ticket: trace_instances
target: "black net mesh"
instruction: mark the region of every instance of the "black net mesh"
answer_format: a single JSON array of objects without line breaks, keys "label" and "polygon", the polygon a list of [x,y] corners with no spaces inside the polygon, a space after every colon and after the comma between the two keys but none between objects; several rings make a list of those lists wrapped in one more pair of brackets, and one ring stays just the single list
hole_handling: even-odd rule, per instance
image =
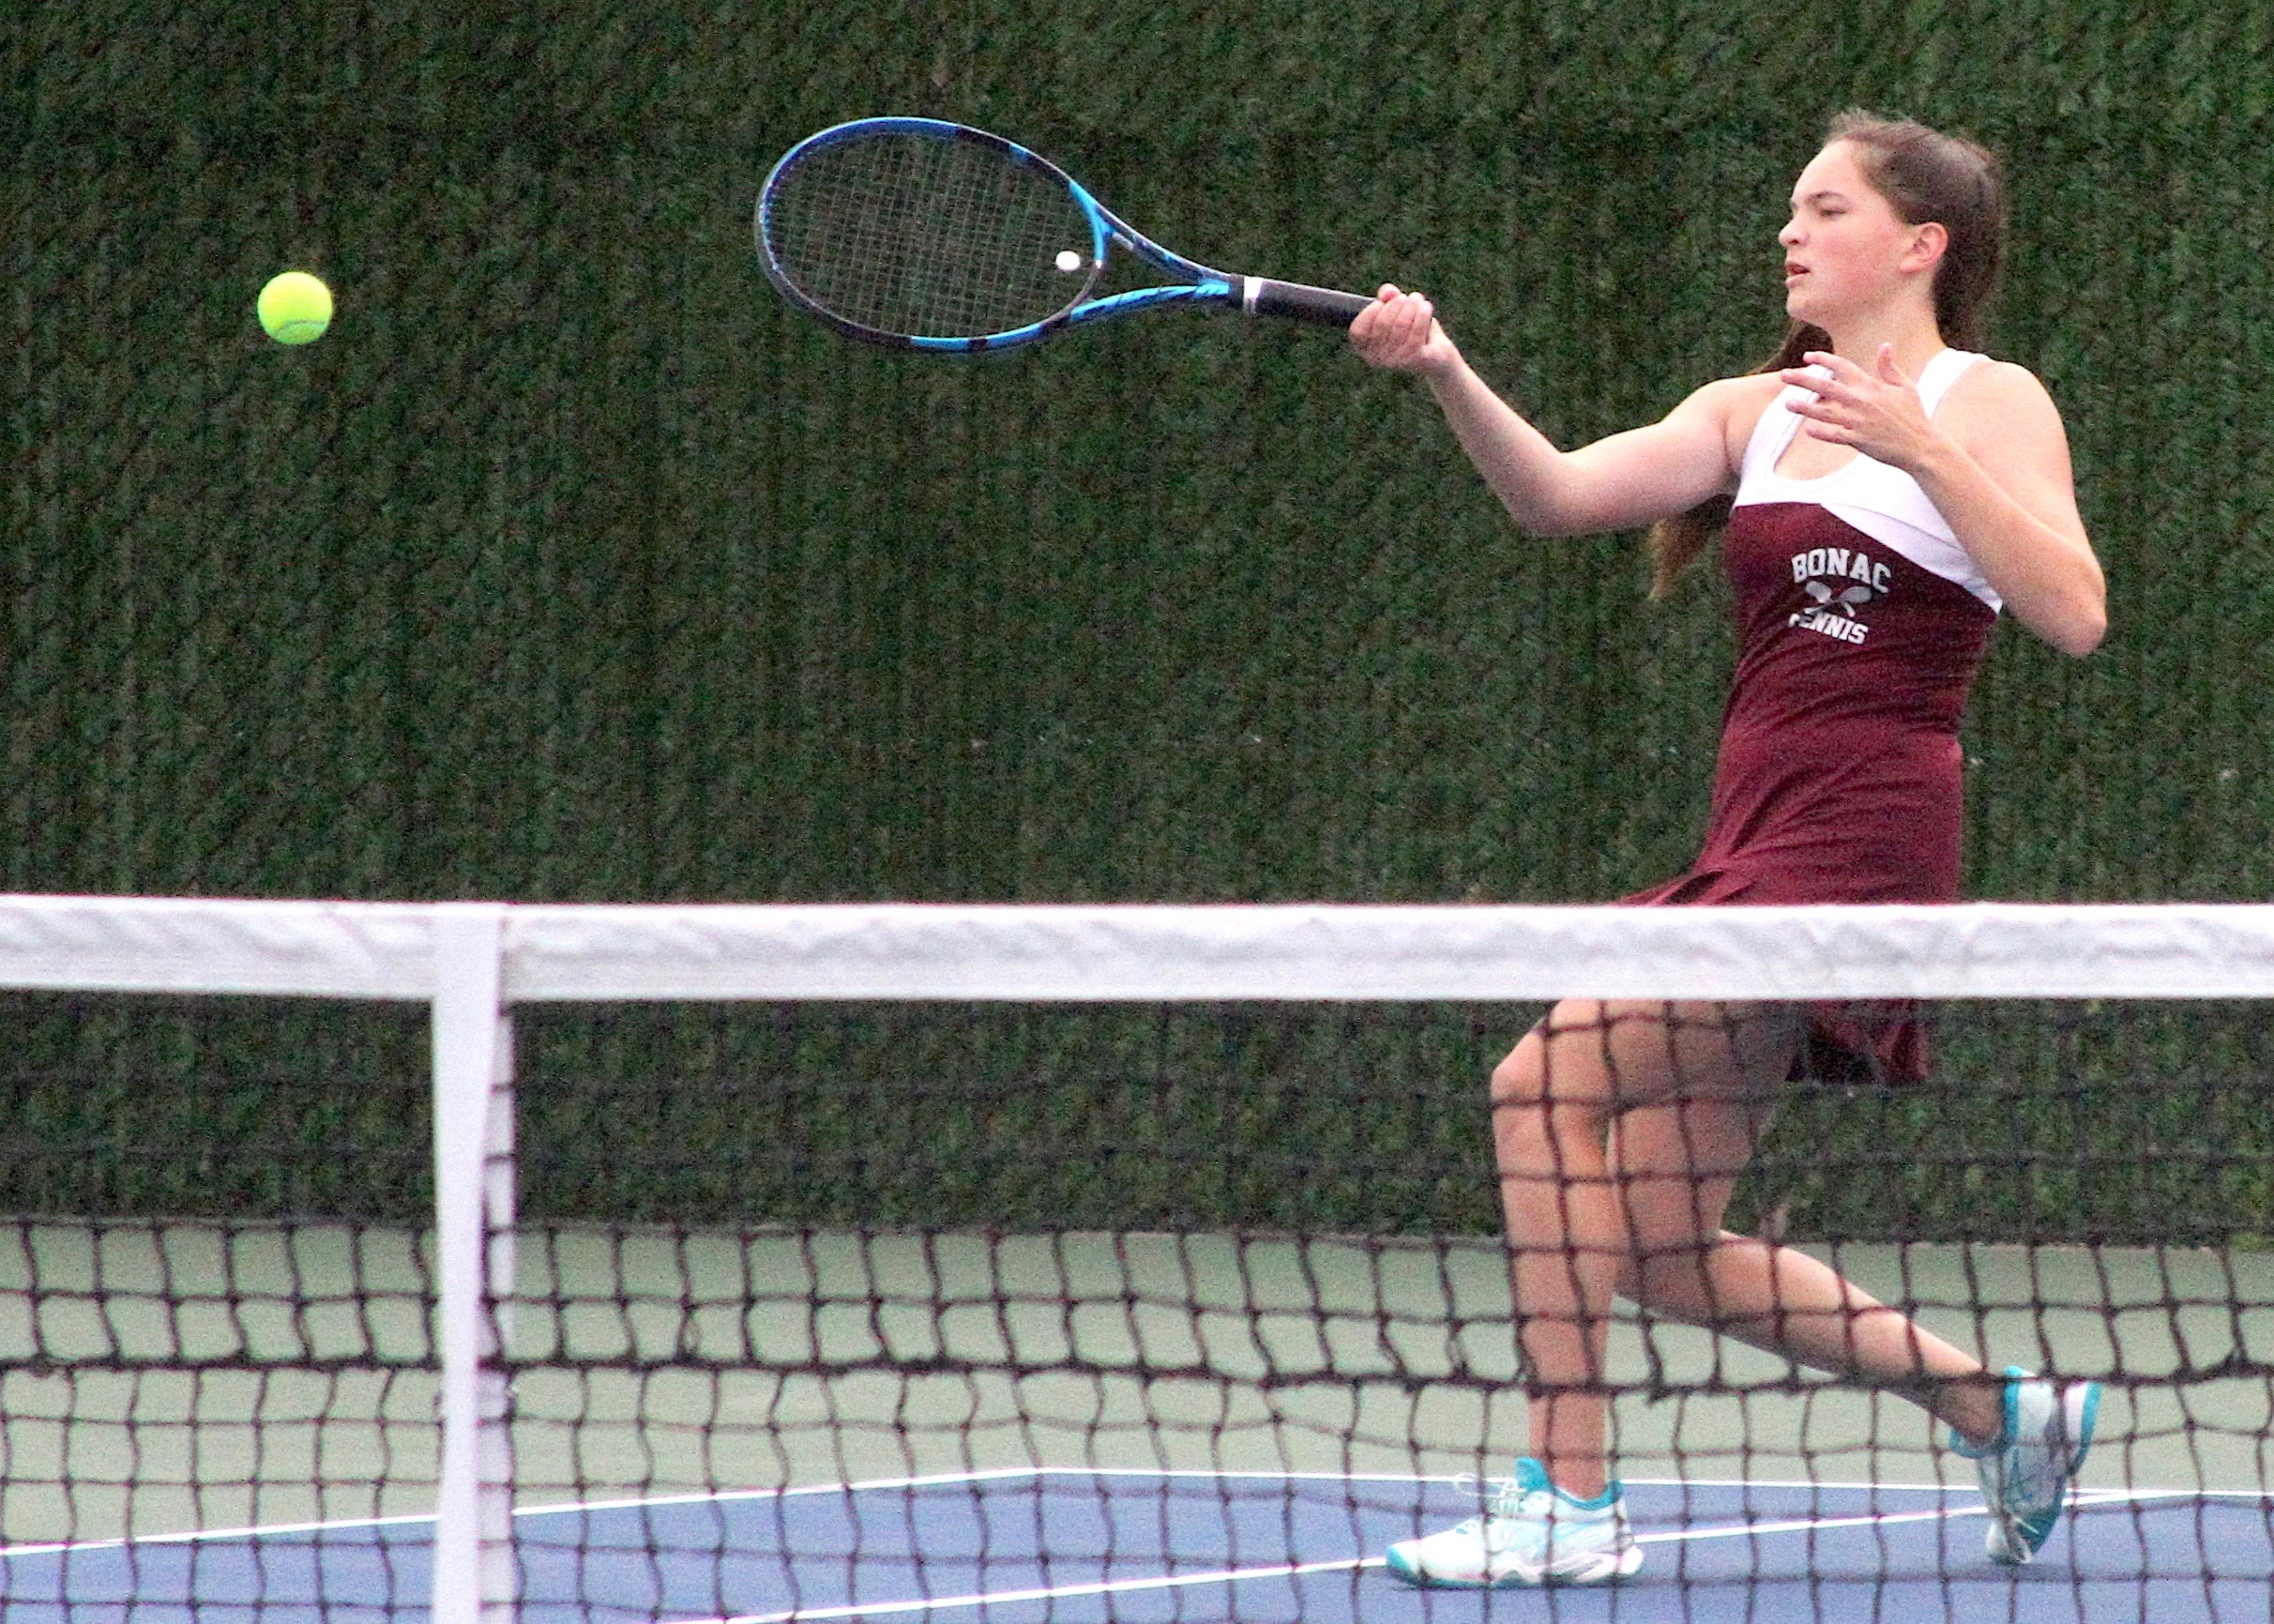
[{"label": "black net mesh", "polygon": [[[1712,1058],[1767,1031],[1760,1006],[1569,1011],[1536,1100],[1501,1061],[1539,1010],[1493,1003],[530,1005],[517,1014],[520,1220],[500,1304],[521,1616],[622,1620],[862,1616],[965,1607],[1019,1617],[1388,1618],[1589,1603],[1401,1585],[1391,1556],[1504,1510],[1545,1404],[1595,1404],[1640,1565],[1603,1604],[1641,1616],[1845,1618],[1926,1605],[1936,1616],[2168,1618],[2247,1616],[2272,1576],[2264,1449],[2274,1413],[2274,1143],[2263,1107],[2274,1030],[2258,1002],[1956,1002],[1924,1009],[1933,1062],[1923,1081],[1827,1070],[1782,1027],[1798,1065],[1733,1088]],[[105,1619],[120,1605],[278,1619],[408,1615],[427,1606],[437,1458],[424,1034],[417,1008],[28,994],[12,996],[11,1117],[0,1266],[6,1596],[27,1618]],[[2092,1445],[2028,1566],[1991,1561],[1976,1465],[1952,1447],[1953,1397],[2012,1365],[2094,1399]],[[1699,1294],[1701,1258],[1782,1258],[1766,1302],[1734,1275]],[[1559,1159],[1526,1161],[1521,1117],[1541,1099],[1568,1114]],[[1709,1129],[1734,1109],[1759,1131],[1742,1168],[1717,1161]],[[1675,1125],[1682,1168],[1645,1155],[1650,1112]],[[1556,1336],[1598,1337],[1595,1363],[1557,1368]],[[1827,1313],[1816,1284],[1834,1272],[1863,1297]],[[1612,1288],[1592,1308],[1573,1282],[1601,1262]],[[1600,1197],[1626,1214],[1605,1237],[1582,1210]]]},{"label": "black net mesh", "polygon": [[431,1089],[423,1009],[257,999],[182,999],[47,993],[0,994],[9,1039],[0,1085],[0,1611],[13,1621],[114,1617],[291,1617],[328,1595],[407,1607],[423,1586],[437,1466],[435,1349],[431,1332]]},{"label": "black net mesh", "polygon": [[[1606,1440],[1645,1562],[1605,1606],[1645,1617],[1996,1616],[2052,1584],[2058,1616],[2240,1616],[2270,1573],[2262,1446],[2274,1398],[2274,1256],[2260,1250],[2273,1146],[2260,1111],[2270,1031],[2261,1005],[2009,1001],[1929,1009],[1934,1063],[1923,1082],[1801,1072],[1746,1098],[1767,1124],[1733,1192],[1615,1161],[1607,1176],[1496,1158],[1487,1076],[1537,1011],[1502,1006],[812,1006],[549,1009],[523,1012],[523,1191],[532,1217],[512,1339],[521,1492],[567,1508],[546,1541],[595,1541],[695,1617],[953,1603],[1040,1616],[1271,1618],[1466,1616],[1481,1603],[1389,1578],[1387,1554],[1492,1507],[1551,1388],[1533,1339],[1571,1321],[1540,1286],[1587,1261],[1589,1242],[1503,1232],[1504,1201],[1526,1179],[1575,1205],[1590,1180],[1634,1213],[1728,1197],[1723,1247],[1784,1259],[1791,1298],[1685,1294],[1681,1242],[1629,1237],[1592,1385],[1608,1393]],[[1954,1349],[1965,1371],[2098,1384],[2092,1448],[2043,1551],[2024,1569],[1991,1561],[1978,1470],[1928,1412],[1977,1380],[1937,1366],[1931,1343]],[[586,1603],[600,1583],[556,1550],[526,1567],[530,1601]],[[1666,1096],[1696,1134],[1726,1090],[1703,1064]],[[1874,1304],[1824,1314],[1799,1263],[1835,1271]],[[1745,1011],[1685,1007],[1683,1054],[1747,1022]],[[1583,1022],[1569,1039],[1615,1057],[1628,1039]],[[1608,1115],[1604,1142],[1641,1138],[1641,1105]],[[623,1068],[668,1080],[632,1095],[607,1082]],[[1535,1593],[1496,1598],[1510,1617],[1547,1604]],[[1578,1059],[1549,1097],[1577,1098]]]}]

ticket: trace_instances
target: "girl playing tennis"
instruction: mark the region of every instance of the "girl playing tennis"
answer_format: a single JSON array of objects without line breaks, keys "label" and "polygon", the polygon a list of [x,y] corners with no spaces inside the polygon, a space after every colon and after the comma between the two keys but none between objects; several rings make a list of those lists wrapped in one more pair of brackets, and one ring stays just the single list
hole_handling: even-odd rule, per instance
[{"label": "girl playing tennis", "polygon": [[[1655,904],[1953,902],[1960,879],[1960,721],[1967,691],[2001,606],[2057,649],[2081,657],[2100,643],[2105,625],[2103,579],[2077,510],[2060,415],[2028,371],[1970,353],[2003,256],[2003,200],[1995,161],[1977,145],[1916,124],[1843,114],[1798,178],[1781,240],[1791,337],[1764,372],[1706,384],[1658,422],[1563,453],[1473,373],[1422,296],[1387,286],[1350,328],[1366,362],[1423,376],[1472,461],[1521,526],[1549,536],[1650,524],[1659,591],[1721,529],[1741,635],[1703,851],[1689,873],[1630,901]],[[1484,1516],[1390,1548],[1389,1570],[1411,1584],[1450,1586],[1593,1583],[1633,1573],[1642,1560],[1606,1458],[1605,1328],[1614,1296],[1916,1400],[1951,1427],[1953,1447],[1977,1460],[1990,1513],[1989,1556],[2027,1563],[2055,1525],[2092,1434],[2098,1388],[1991,1372],[1803,1252],[1721,1230],[1721,1214],[1783,1080],[1842,1068],[1917,1078],[1925,1056],[1907,1009],[1564,1000],[1492,1074],[1494,1139],[1530,1404],[1530,1450]]]}]

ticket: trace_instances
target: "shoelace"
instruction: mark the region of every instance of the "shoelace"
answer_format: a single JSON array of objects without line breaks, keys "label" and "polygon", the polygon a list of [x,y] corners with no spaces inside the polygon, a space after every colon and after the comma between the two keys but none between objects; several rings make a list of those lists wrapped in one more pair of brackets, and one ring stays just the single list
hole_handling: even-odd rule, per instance
[{"label": "shoelace", "polygon": [[1493,1502],[1492,1514],[1501,1518],[1548,1517],[1555,1507],[1553,1491],[1535,1489],[1527,1491],[1521,1490],[1515,1480],[1510,1480],[1500,1488]]}]

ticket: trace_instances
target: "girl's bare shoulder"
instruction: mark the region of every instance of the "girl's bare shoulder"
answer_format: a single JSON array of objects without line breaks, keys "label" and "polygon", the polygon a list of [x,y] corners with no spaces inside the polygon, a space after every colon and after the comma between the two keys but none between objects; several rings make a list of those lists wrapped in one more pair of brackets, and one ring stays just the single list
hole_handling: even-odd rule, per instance
[{"label": "girl's bare shoulder", "polygon": [[2060,414],[2044,384],[2028,369],[2016,363],[1986,357],[1970,365],[1954,379],[1936,415],[1949,431],[1969,442],[2062,433]]},{"label": "girl's bare shoulder", "polygon": [[1745,449],[1763,414],[1784,387],[1775,372],[1723,378],[1703,386],[1690,398],[1700,408],[1717,417],[1728,448],[1730,465],[1734,469],[1741,464]]}]

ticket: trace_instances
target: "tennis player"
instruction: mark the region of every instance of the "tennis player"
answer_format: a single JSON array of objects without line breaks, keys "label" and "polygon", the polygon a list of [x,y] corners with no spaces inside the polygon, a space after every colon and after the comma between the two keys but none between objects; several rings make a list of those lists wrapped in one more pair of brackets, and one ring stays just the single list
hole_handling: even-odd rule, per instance
[{"label": "tennis player", "polygon": [[[1660,421],[1564,453],[1479,381],[1421,296],[1386,285],[1350,330],[1365,361],[1425,378],[1463,448],[1520,526],[1552,537],[1650,524],[1658,592],[1720,531],[1741,632],[1703,851],[1690,872],[1630,901],[1653,904],[1953,902],[1961,861],[1961,715],[2000,608],[2066,654],[2087,654],[2105,630],[2104,580],[2077,510],[2063,422],[2030,372],[1972,352],[2003,256],[2004,205],[1996,161],[1978,146],[1916,123],[1842,114],[1796,183],[1781,242],[1789,339],[1763,372],[1705,384]],[[1481,1517],[1390,1548],[1389,1571],[1414,1585],[1464,1587],[1597,1583],[1634,1573],[1641,1560],[1607,1457],[1606,1319],[1615,1296],[1914,1400],[1951,1427],[1953,1448],[1977,1461],[1990,1513],[1988,1556],[2025,1564],[2055,1526],[2093,1432],[2098,1388],[1986,1368],[1801,1252],[1722,1230],[1722,1211],[1782,1082],[1798,1075],[1922,1076],[1926,1058],[1910,1007],[1683,1004],[1565,999],[1493,1070],[1491,1098],[1522,1351],[1530,1386],[1530,1451]]]}]

